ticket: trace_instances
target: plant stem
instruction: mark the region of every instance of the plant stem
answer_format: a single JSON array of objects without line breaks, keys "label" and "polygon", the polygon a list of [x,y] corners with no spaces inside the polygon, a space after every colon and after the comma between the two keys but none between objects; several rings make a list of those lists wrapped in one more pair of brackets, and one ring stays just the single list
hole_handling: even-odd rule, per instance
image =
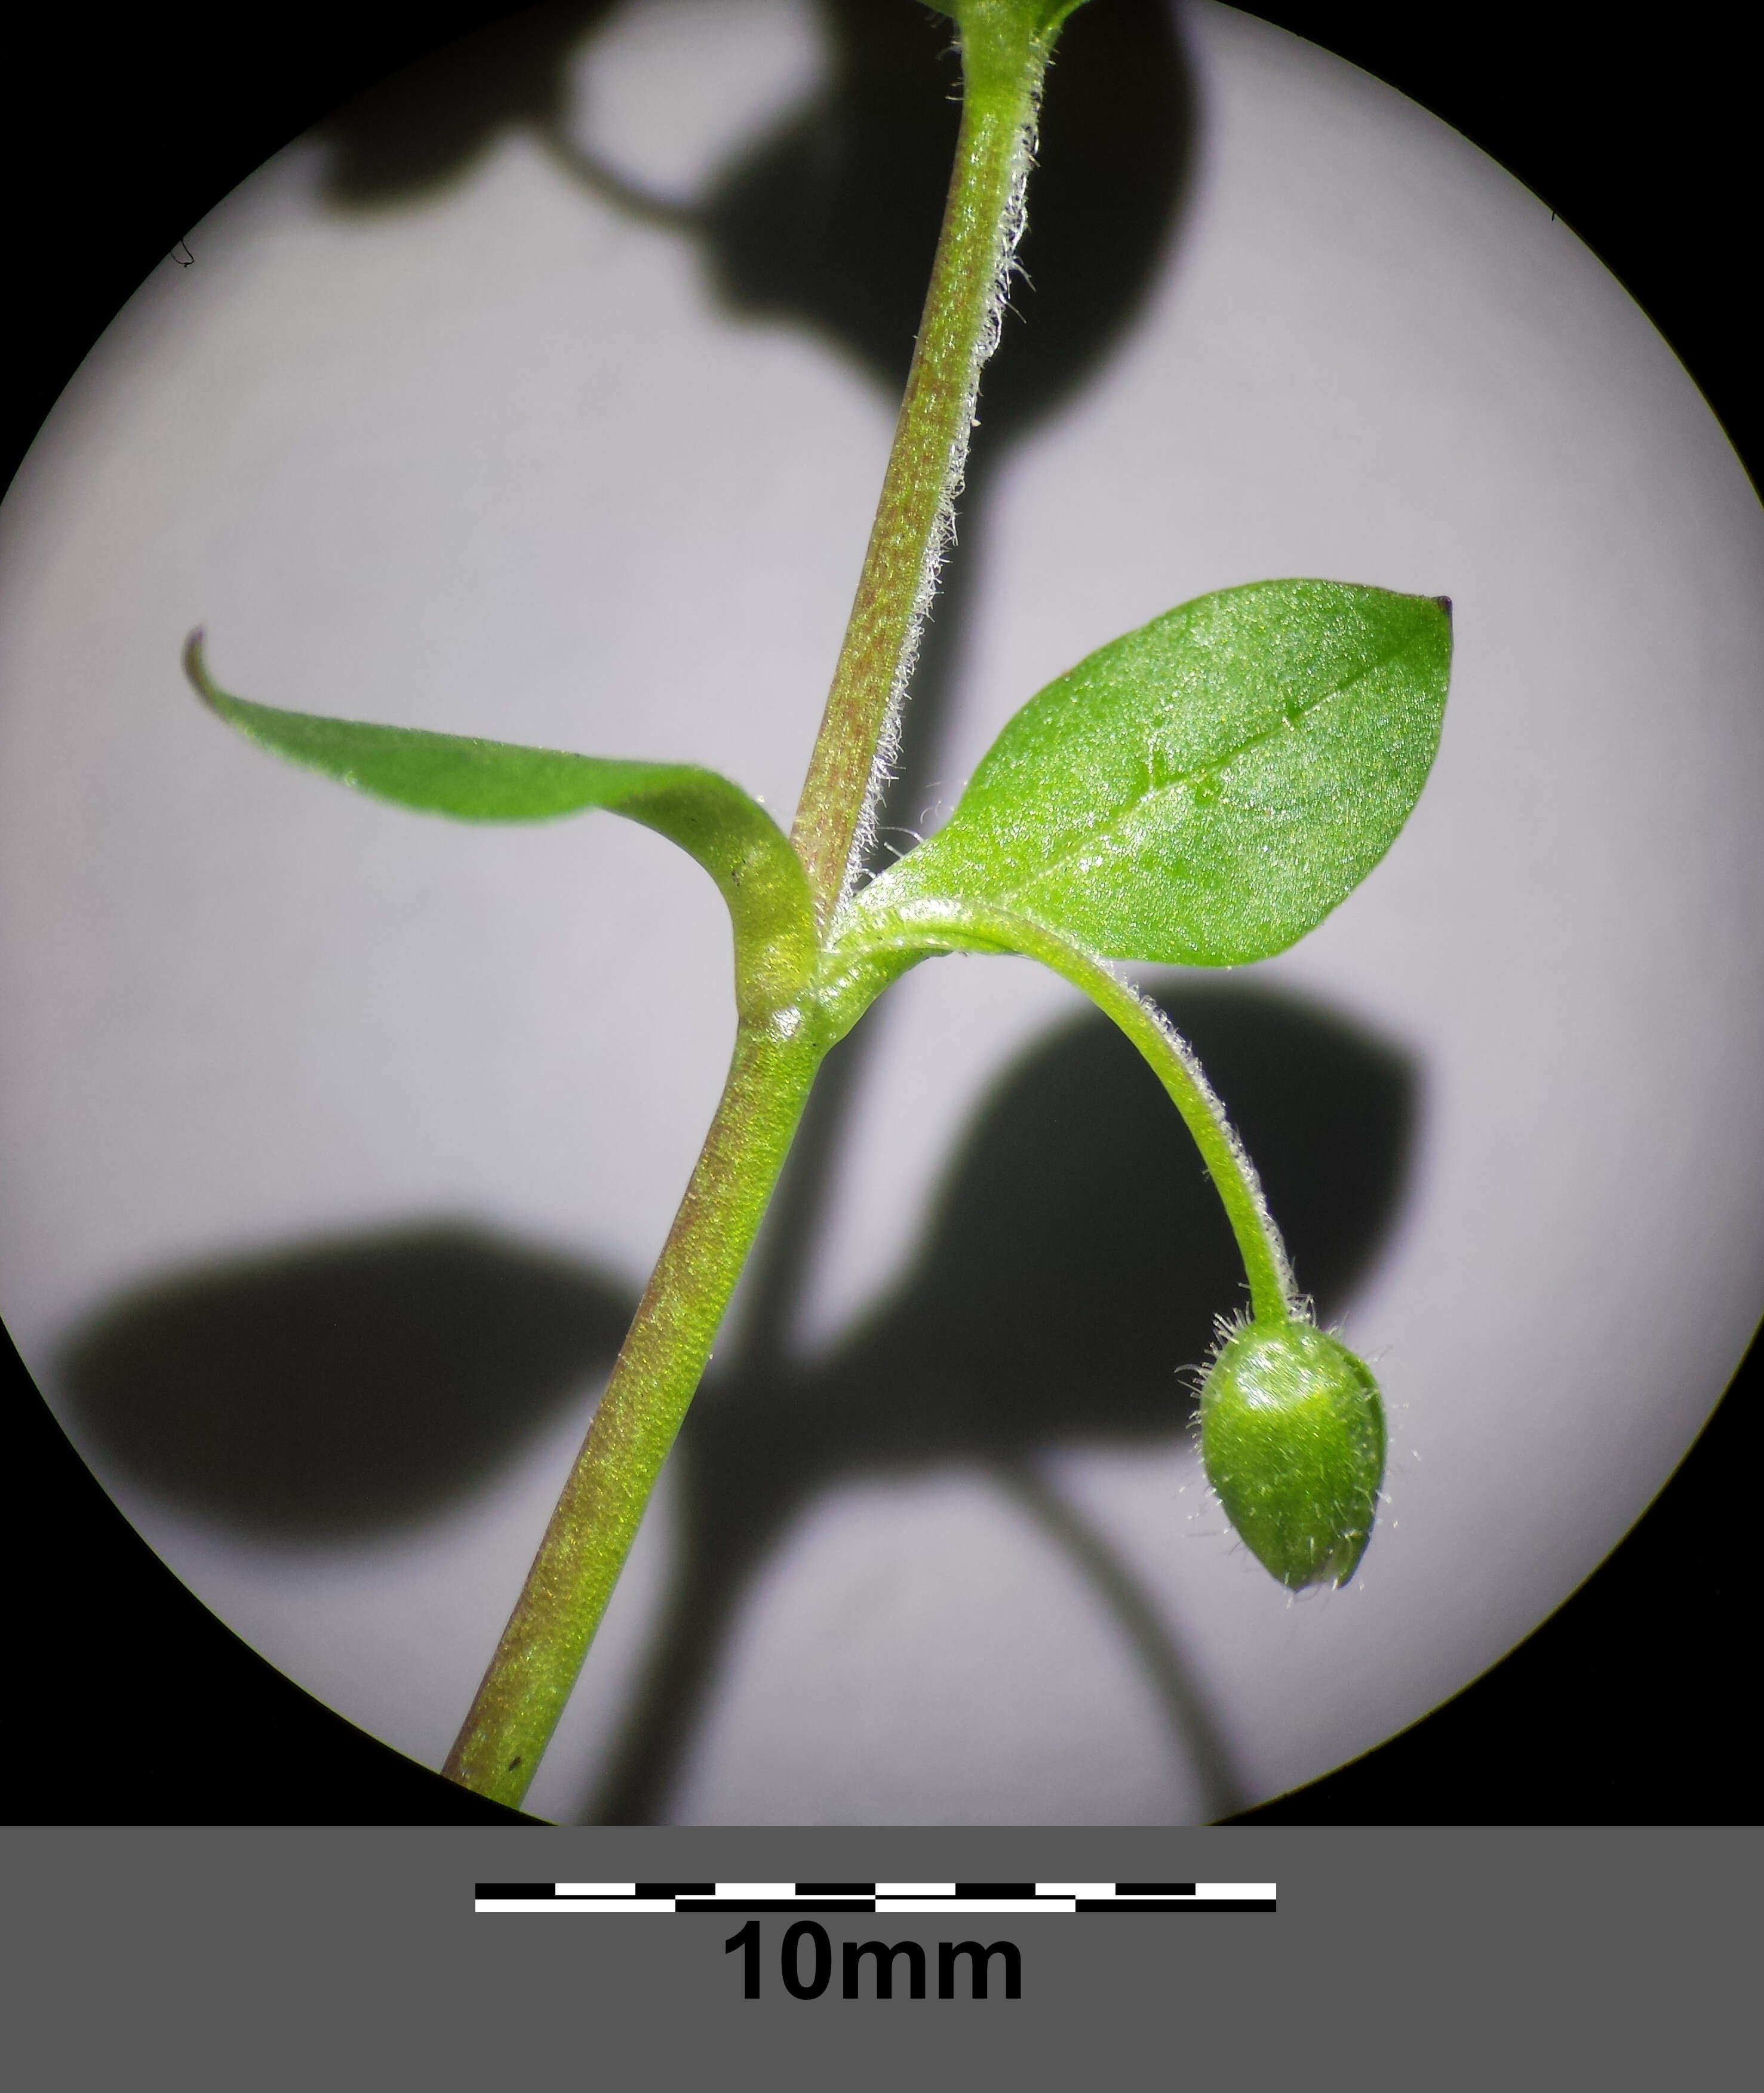
[{"label": "plant stem", "polygon": [[707,1363],[716,1329],[762,1220],[823,1053],[818,1036],[742,1027],[721,1099],[682,1201],[567,1484],[554,1510],[529,1577],[443,1771],[460,1783],[513,1806],[521,1800],[567,1700],[627,1555],[655,1483]]},{"label": "plant stem", "polygon": [[1051,938],[1031,954],[1081,989],[1123,1031],[1150,1065],[1193,1137],[1226,1214],[1248,1279],[1252,1316],[1264,1325],[1286,1322],[1292,1315],[1294,1286],[1288,1261],[1255,1169],[1191,1051],[1164,1014],[1097,960]]},{"label": "plant stem", "polygon": [[[1266,1325],[1289,1320],[1295,1309],[1295,1289],[1288,1259],[1255,1169],[1191,1050],[1162,1012],[1093,956],[1033,920],[973,904],[908,904],[898,917],[865,923],[862,934],[862,964],[850,974],[855,998],[868,997],[876,961],[890,950],[904,957],[937,951],[1006,951],[1035,959],[1076,986],[1124,1032],[1150,1066],[1186,1124],[1220,1198],[1245,1268],[1255,1320]],[[830,973],[838,979],[836,951]]]},{"label": "plant stem", "polygon": [[858,588],[791,837],[806,869],[823,932],[854,880],[872,836],[873,805],[896,751],[900,712],[951,526],[973,421],[980,370],[997,340],[1009,264],[1022,223],[1023,190],[1032,153],[1034,116],[1048,46],[1031,39],[1017,67],[969,67],[955,164],[923,318]]},{"label": "plant stem", "polygon": [[[578,1674],[659,1473],[707,1363],[716,1332],[759,1226],[820,1060],[834,1036],[805,977],[789,1002],[771,984],[756,1011],[746,980],[737,980],[741,1018],[730,1073],[687,1190],[521,1596],[443,1770],[460,1783],[513,1806],[522,1800]],[[1020,226],[1036,99],[1053,32],[1018,30],[1008,9],[964,54],[964,108],[956,163],[923,323],[858,593],[791,837],[804,864],[822,936],[863,857],[871,804],[892,753],[891,739],[958,490],[981,367],[996,342],[1005,273]]]}]

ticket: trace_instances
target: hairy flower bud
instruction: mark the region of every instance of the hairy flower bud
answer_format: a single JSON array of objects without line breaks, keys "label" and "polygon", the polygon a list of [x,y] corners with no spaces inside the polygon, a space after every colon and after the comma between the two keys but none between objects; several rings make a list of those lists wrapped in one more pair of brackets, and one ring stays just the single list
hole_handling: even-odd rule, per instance
[{"label": "hairy flower bud", "polygon": [[1308,1322],[1253,1323],[1234,1332],[1220,1348],[1205,1377],[1200,1396],[1201,1447],[1206,1473],[1237,1533],[1268,1570],[1289,1588],[1343,1583],[1352,1575],[1369,1540],[1386,1459],[1386,1434],[1379,1390],[1369,1368],[1336,1339]]}]

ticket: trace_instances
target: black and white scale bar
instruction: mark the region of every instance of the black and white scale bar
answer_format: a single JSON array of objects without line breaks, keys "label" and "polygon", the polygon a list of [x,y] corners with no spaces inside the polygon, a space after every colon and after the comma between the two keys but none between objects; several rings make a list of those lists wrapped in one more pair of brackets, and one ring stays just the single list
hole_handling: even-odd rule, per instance
[{"label": "black and white scale bar", "polygon": [[474,1909],[479,1913],[1131,1913],[1275,1911],[1276,1885],[1270,1883],[716,1883],[680,1881],[638,1883],[478,1883]]}]

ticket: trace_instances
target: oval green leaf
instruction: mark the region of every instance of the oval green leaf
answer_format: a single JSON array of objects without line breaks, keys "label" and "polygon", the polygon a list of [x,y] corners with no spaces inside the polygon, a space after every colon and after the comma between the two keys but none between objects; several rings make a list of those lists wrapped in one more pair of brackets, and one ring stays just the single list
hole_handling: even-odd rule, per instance
[{"label": "oval green leaf", "polygon": [[1196,599],[1100,649],[1041,691],[1010,721],[978,769],[947,826],[862,890],[850,908],[854,930],[926,901],[984,904],[1032,918],[1100,956],[1170,964],[1230,964],[1280,952],[1317,925],[1384,856],[1416,802],[1438,748],[1452,649],[1448,600],[1310,579],[1259,583]]}]

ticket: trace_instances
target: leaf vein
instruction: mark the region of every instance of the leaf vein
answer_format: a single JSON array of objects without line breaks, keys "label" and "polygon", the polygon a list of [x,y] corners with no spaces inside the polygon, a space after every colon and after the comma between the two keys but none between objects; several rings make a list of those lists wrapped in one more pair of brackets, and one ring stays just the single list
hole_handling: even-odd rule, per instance
[{"label": "leaf vein", "polygon": [[1106,845],[1112,835],[1149,803],[1161,796],[1192,790],[1201,781],[1220,774],[1338,698],[1343,697],[1408,652],[1412,643],[1403,643],[1377,656],[1353,675],[1299,707],[1296,717],[1290,712],[1283,713],[1280,723],[1239,743],[1223,756],[1159,785],[1153,778],[1144,791],[1083,830],[1020,882],[997,890],[1014,898],[1055,878],[1071,861],[1088,849]]}]

